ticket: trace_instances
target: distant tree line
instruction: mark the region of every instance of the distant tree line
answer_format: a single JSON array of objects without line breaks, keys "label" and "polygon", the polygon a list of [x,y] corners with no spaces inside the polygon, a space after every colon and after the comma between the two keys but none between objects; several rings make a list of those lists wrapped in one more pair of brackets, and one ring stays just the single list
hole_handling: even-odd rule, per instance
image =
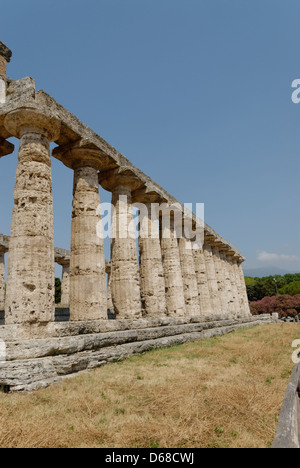
[{"label": "distant tree line", "polygon": [[287,274],[283,276],[278,275],[261,278],[254,278],[246,277],[245,279],[247,290],[248,298],[250,302],[254,302],[259,301],[266,297],[271,297],[279,295],[287,295],[291,296],[300,295],[300,273],[295,274]]}]

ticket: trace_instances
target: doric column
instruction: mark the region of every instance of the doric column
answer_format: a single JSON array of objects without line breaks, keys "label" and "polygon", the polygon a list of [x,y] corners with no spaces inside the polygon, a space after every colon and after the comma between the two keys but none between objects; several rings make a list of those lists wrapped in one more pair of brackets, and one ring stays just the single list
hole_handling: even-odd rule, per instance
[{"label": "doric column", "polygon": [[244,275],[242,268],[242,264],[238,261],[240,259],[234,258],[233,260],[233,264],[235,271],[236,275],[236,279],[239,296],[240,306],[241,315],[243,316],[247,316],[251,315],[250,310],[248,297],[247,292]]},{"label": "doric column", "polygon": [[49,143],[57,139],[60,131],[60,125],[55,119],[37,110],[29,109],[20,109],[7,114],[4,124],[9,133],[20,139],[19,153],[14,194],[14,205],[12,217],[10,245],[9,250],[5,318],[6,324],[29,323],[45,323],[54,320],[54,253],[53,230],[53,208],[50,149]]},{"label": "doric column", "polygon": [[148,193],[146,189],[141,189],[133,193],[133,200],[139,210],[140,230],[139,241],[140,279],[141,297],[143,314],[147,317],[161,317],[166,315],[167,311],[165,291],[165,283],[159,232],[158,206],[161,201],[159,195],[154,192]]},{"label": "doric column", "polygon": [[90,146],[88,142],[83,141],[71,146],[58,148],[53,151],[53,155],[59,159],[67,166],[74,170],[73,198],[73,207],[71,227],[70,281],[70,321],[107,320],[106,274],[105,269],[104,242],[102,232],[102,225],[98,177],[98,171],[101,166],[101,152]]},{"label": "doric column", "polygon": [[0,311],[6,310],[5,309],[5,256],[4,258],[5,252],[1,250],[0,251]]},{"label": "doric column", "polygon": [[213,313],[208,281],[206,265],[203,249],[204,248],[200,248],[193,251],[195,270],[198,286],[198,290],[200,306],[201,315],[204,317],[210,317]]},{"label": "doric column", "polygon": [[236,318],[241,315],[241,307],[239,297],[239,293],[236,275],[235,268],[233,261],[233,254],[230,254],[226,256],[227,258],[229,273],[230,280],[231,282],[232,300],[234,308],[234,315]]},{"label": "doric column", "polygon": [[214,262],[215,264],[215,269],[219,294],[219,298],[221,306],[221,314],[225,316],[228,312],[228,300],[225,279],[225,274],[223,266],[223,264],[218,246],[213,246],[212,250]]},{"label": "doric column", "polygon": [[5,310],[5,257],[5,253],[7,253],[9,249],[9,239],[6,235],[0,234],[0,310],[3,311]]},{"label": "doric column", "polygon": [[219,292],[217,280],[216,270],[211,245],[208,243],[204,243],[204,254],[206,266],[208,286],[209,287],[211,302],[213,310],[213,314],[219,315],[222,313],[221,304],[219,296]]},{"label": "doric column", "polygon": [[110,313],[114,313],[114,308],[112,299],[111,286],[111,268],[110,264],[107,264],[106,266],[107,280],[107,309]]},{"label": "doric column", "polygon": [[230,317],[234,318],[236,314],[236,307],[233,289],[232,287],[231,274],[231,268],[227,258],[226,251],[222,250],[220,253],[220,258],[222,262],[223,269],[224,275],[225,293],[226,297],[227,311]]},{"label": "doric column", "polygon": [[70,263],[66,264],[62,264],[62,273],[61,292],[61,306],[64,307],[70,307]]},{"label": "doric column", "polygon": [[186,311],[187,316],[200,316],[201,314],[200,303],[198,289],[198,285],[195,267],[192,245],[191,241],[183,237],[178,240],[182,273],[184,292]]},{"label": "doric column", "polygon": [[132,174],[127,172],[123,174],[121,169],[108,171],[100,174],[99,181],[104,189],[112,192],[112,221],[111,230],[112,234],[111,243],[111,290],[114,309],[117,319],[134,319],[142,317],[141,295],[140,291],[139,270],[137,251],[137,241],[134,235],[130,230],[133,224],[132,192],[141,187],[140,181]]},{"label": "doric column", "polygon": [[61,266],[62,266],[61,292],[61,300],[60,304],[62,307],[69,308],[70,306],[70,252],[67,250],[59,248],[55,248],[55,262]]},{"label": "doric column", "polygon": [[238,263],[238,268],[240,276],[241,286],[242,294],[244,295],[245,301],[245,315],[248,316],[252,316],[250,309],[249,301],[246,284],[245,281],[245,277],[242,265],[242,263]]},{"label": "doric column", "polygon": [[[167,311],[168,316],[183,316],[187,315],[186,311],[183,281],[181,267],[180,257],[177,236],[176,238],[175,221],[172,212],[170,214],[170,223],[166,222],[164,226],[160,225],[161,237],[161,247],[164,273],[165,283]],[[163,218],[165,214],[163,213]]]}]

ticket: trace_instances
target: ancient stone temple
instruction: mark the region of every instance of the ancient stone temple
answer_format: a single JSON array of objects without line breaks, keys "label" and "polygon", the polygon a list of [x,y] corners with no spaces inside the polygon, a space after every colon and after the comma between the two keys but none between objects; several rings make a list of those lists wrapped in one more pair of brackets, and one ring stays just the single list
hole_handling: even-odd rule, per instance
[{"label": "ancient stone temple", "polygon": [[[0,387],[5,391],[30,390],[56,382],[70,374],[100,366],[107,362],[156,348],[229,332],[239,327],[272,320],[269,316],[254,318],[250,314],[242,268],[244,259],[239,251],[215,232],[193,213],[187,214],[184,206],[136,167],[103,139],[43,91],[36,90],[34,79],[28,77],[13,81],[6,76],[6,69],[13,53],[0,42],[0,157],[12,155],[15,146],[8,140],[14,136],[19,142],[10,238],[0,235],[0,309],[4,325],[0,325],[0,340],[6,351],[0,362]],[[73,190],[73,211],[69,213],[70,252],[54,247],[52,180],[51,158],[57,158],[73,173],[74,185],[64,190]],[[99,185],[111,193],[112,205],[111,256],[109,265],[105,260],[99,190]],[[57,321],[54,299],[54,262],[62,266],[62,292],[61,307],[68,311],[68,319]],[[138,241],[128,229],[133,223],[133,207],[140,209],[140,228]],[[178,226],[187,222],[195,235],[201,231],[203,242],[197,245],[185,228],[178,237]],[[170,210],[169,225],[163,225],[164,213]],[[6,283],[4,260],[8,257]],[[52,142],[56,145],[52,153],[49,146]]]}]

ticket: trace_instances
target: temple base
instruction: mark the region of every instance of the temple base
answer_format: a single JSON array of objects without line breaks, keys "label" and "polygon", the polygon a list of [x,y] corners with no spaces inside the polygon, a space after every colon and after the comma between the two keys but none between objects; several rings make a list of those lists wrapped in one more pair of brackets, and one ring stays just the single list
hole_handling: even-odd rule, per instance
[{"label": "temple base", "polygon": [[31,391],[48,386],[80,372],[96,368],[110,362],[123,360],[133,355],[142,353],[155,349],[191,342],[222,335],[232,332],[240,328],[277,322],[279,316],[275,316],[267,315],[234,319],[216,317],[206,320],[200,317],[184,318],[165,318],[161,319],[87,322],[52,323],[44,326],[27,326],[9,325],[0,327],[0,339],[6,343],[6,361],[0,363],[0,390],[7,392],[22,391]]}]

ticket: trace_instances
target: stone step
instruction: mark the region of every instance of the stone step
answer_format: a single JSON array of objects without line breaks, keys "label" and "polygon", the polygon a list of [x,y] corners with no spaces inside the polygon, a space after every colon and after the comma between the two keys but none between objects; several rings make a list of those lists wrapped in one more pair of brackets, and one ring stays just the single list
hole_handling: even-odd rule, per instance
[{"label": "stone step", "polygon": [[[55,322],[69,322],[70,320],[70,312],[69,308],[55,308]],[[0,325],[4,325],[5,323],[5,312],[4,310],[0,310]],[[117,318],[116,317],[113,311],[109,310],[107,312],[108,316],[108,320],[114,320]]]}]

